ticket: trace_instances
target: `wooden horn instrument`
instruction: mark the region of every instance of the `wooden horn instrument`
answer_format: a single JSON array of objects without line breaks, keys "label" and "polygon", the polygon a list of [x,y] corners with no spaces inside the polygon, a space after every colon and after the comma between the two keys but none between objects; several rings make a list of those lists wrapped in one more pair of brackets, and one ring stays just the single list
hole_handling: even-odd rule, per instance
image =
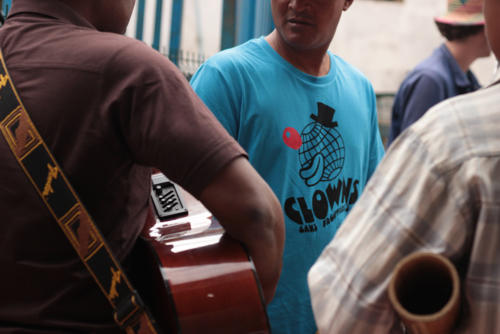
[{"label": "wooden horn instrument", "polygon": [[418,252],[404,258],[396,265],[388,289],[389,300],[410,334],[442,334],[451,333],[456,323],[460,309],[460,283],[457,271],[453,264],[446,258],[438,254]]}]

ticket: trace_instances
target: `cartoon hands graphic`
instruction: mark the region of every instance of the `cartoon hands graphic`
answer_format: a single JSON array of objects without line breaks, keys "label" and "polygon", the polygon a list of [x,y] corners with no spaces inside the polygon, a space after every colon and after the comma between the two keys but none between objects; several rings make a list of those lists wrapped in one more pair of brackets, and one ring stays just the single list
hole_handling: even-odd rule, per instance
[{"label": "cartoon hands graphic", "polygon": [[300,170],[300,175],[305,181],[308,186],[312,186],[320,182],[323,175],[324,169],[324,159],[322,154],[317,154],[308,166],[304,167]]}]

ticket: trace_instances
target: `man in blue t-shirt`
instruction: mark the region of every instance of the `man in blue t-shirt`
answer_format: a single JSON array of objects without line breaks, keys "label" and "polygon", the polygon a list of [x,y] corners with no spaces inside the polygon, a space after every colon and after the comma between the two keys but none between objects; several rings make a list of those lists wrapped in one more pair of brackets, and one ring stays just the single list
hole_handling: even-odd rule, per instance
[{"label": "man in blue t-shirt", "polygon": [[282,273],[274,298],[268,305],[268,312],[273,333],[314,334],[316,329],[307,283],[308,270],[334,235],[347,213],[353,206],[384,153],[378,129],[375,94],[370,83],[361,73],[328,50],[342,12],[350,7],[353,0],[333,0],[303,1],[271,0],[271,6],[276,29],[268,36],[255,39],[237,47],[219,53],[207,61],[193,77],[191,83],[194,89],[229,132],[247,150],[251,163],[269,184],[281,202],[286,222],[286,238]]}]

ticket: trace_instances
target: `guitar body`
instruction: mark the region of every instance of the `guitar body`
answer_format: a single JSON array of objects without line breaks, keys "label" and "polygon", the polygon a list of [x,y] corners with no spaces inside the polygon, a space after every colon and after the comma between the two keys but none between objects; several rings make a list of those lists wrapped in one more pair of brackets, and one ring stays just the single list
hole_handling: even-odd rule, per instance
[{"label": "guitar body", "polygon": [[133,261],[132,278],[153,314],[165,333],[199,334],[208,333],[270,333],[265,306],[253,263],[242,245],[224,234],[224,230],[213,220],[211,214],[190,194],[177,188],[182,193],[188,213],[184,216],[163,220],[157,220],[156,224],[145,232],[135,249],[133,258],[142,261]]}]

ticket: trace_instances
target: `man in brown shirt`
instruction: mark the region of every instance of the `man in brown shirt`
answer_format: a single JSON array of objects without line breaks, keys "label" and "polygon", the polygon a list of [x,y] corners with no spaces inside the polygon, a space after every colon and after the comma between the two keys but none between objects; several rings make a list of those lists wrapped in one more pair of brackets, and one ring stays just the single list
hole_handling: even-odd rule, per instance
[{"label": "man in brown shirt", "polygon": [[[225,131],[191,89],[178,70],[165,58],[141,42],[123,36],[134,5],[135,0],[15,0],[8,19],[0,31],[0,46],[12,79],[26,108],[45,141],[118,258],[125,259],[144,225],[149,208],[151,166],[159,169],[198,198],[221,222],[229,234],[246,245],[255,263],[267,302],[272,298],[280,270],[284,234],[283,219],[278,202],[271,190],[248,163],[245,152]],[[109,333],[120,332],[112,320],[111,309],[19,166],[2,136],[0,140],[0,276],[0,333]]]}]

